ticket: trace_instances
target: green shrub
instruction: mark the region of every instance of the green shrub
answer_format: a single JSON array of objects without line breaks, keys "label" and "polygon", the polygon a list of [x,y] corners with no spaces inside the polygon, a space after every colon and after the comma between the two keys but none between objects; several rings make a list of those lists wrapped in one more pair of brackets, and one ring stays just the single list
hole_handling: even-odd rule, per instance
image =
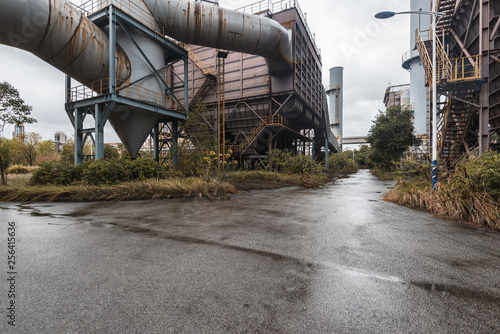
[{"label": "green shrub", "polygon": [[169,166],[164,166],[160,165],[155,161],[151,159],[138,159],[132,161],[130,166],[132,174],[132,179],[148,179],[152,178],[161,179],[168,178],[170,170]]},{"label": "green shrub", "polygon": [[[479,157],[464,158],[457,167],[454,174],[451,179],[454,183],[461,184],[467,184],[473,187],[475,191],[480,191],[488,193],[495,200],[500,200],[500,154],[497,152],[488,152]],[[467,179],[467,183],[463,181]]]},{"label": "green shrub", "polygon": [[344,154],[340,153],[335,153],[328,156],[328,173],[335,175],[343,175],[355,173],[359,170],[358,166],[353,162],[351,158]]},{"label": "green shrub", "polygon": [[82,183],[92,185],[106,185],[135,180],[141,180],[153,178],[163,179],[169,177],[169,170],[150,159],[138,159],[133,161],[125,159],[112,159],[108,160],[91,160],[75,166],[64,162],[54,162],[45,164],[32,176],[32,184],[45,184],[66,185],[78,183]]},{"label": "green shrub", "polygon": [[272,158],[273,164],[273,171],[285,173],[300,174],[312,174],[319,173],[323,170],[321,166],[310,158],[300,154],[295,156],[293,156],[290,152],[283,150],[273,150],[267,155],[269,156],[268,161]]},{"label": "green shrub", "polygon": [[60,185],[68,185],[74,182],[75,166],[69,164],[65,162],[50,162],[43,165],[37,170],[33,174],[31,178],[31,183],[39,185],[47,184]]},{"label": "green shrub", "polygon": [[77,168],[81,168],[81,180],[83,183],[92,185],[111,184],[132,180],[131,164],[129,160],[122,159],[124,160],[95,160],[87,161]]},{"label": "green shrub", "polygon": [[32,171],[30,169],[24,166],[13,166],[9,168],[6,171],[7,174],[28,174]]}]

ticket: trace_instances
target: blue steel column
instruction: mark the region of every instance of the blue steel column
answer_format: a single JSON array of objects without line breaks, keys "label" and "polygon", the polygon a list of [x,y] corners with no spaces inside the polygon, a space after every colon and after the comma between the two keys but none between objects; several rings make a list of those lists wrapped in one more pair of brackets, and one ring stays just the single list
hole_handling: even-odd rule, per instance
[{"label": "blue steel column", "polygon": [[175,167],[177,164],[178,159],[177,155],[178,143],[178,121],[173,121],[172,124],[172,144],[171,148],[172,152],[172,165]]},{"label": "blue steel column", "polygon": [[108,7],[109,19],[109,67],[109,94],[116,94],[116,26],[115,11],[113,5]]},{"label": "blue steel column", "polygon": [[104,128],[103,124],[106,122],[102,122],[104,111],[102,106],[96,103],[95,108],[95,160],[99,160],[104,158],[104,137],[103,132],[104,134]]},{"label": "blue steel column", "polygon": [[327,132],[325,132],[325,169],[329,170],[328,169],[329,167],[328,164],[328,156],[329,146]]},{"label": "blue steel column", "polygon": [[82,161],[83,157],[83,146],[84,146],[82,129],[83,123],[83,112],[80,108],[76,108],[75,111],[75,124],[74,128],[75,132],[75,138],[74,159],[74,163],[79,165]]},{"label": "blue steel column", "polygon": [[159,135],[159,124],[157,124],[153,129],[154,150],[153,154],[153,158],[156,162],[160,162],[159,160],[160,156],[160,152]]}]

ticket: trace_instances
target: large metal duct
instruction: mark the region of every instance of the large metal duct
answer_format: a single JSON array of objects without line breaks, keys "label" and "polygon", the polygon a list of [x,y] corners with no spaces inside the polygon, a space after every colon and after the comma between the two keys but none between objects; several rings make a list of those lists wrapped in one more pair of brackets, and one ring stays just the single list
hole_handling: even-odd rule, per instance
[{"label": "large metal duct", "polygon": [[286,29],[277,22],[265,17],[248,14],[238,11],[226,9],[211,5],[198,2],[183,0],[143,0],[163,28],[166,35],[185,43],[216,48],[262,56],[266,58],[271,74],[290,69],[290,64],[293,60],[292,49],[292,32]]},{"label": "large metal duct", "polygon": [[[0,43],[28,51],[75,79],[85,84],[101,79],[109,77],[109,43],[107,35],[75,8],[64,0],[0,0]],[[131,73],[130,63],[125,53],[118,47],[116,52],[117,64],[116,74],[118,79],[127,80]]]}]

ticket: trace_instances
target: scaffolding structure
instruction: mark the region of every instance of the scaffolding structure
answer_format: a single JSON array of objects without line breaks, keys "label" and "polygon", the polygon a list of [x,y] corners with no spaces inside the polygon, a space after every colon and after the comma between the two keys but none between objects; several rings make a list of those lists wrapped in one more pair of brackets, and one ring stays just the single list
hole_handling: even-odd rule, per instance
[{"label": "scaffolding structure", "polygon": [[[437,0],[434,10],[445,14],[436,26],[436,40],[438,112],[437,126],[438,154],[450,170],[464,153],[470,154],[475,148],[480,153],[489,151],[489,134],[494,131],[500,134],[500,2],[488,0]],[[426,86],[432,86],[432,30],[424,31],[416,30],[416,44],[426,72]]]},{"label": "scaffolding structure", "polygon": [[[149,114],[154,123],[142,141],[144,141],[149,133],[154,142],[154,159],[160,161],[167,158],[160,153],[168,146],[172,163],[176,162],[175,150],[177,146],[179,122],[186,120],[188,116],[189,106],[187,99],[183,100],[177,98],[165,80],[165,68],[177,63],[182,63],[184,71],[180,86],[185,91],[189,90],[187,69],[188,61],[188,52],[159,32],[154,20],[148,18],[144,11],[133,2],[128,1],[88,1],[77,8],[101,29],[109,31],[109,77],[82,85],[72,86],[71,78],[66,76],[66,100],[65,109],[75,131],[75,164],[90,159],[102,159],[104,155],[104,126],[111,116],[122,122],[129,121],[130,126],[122,130],[115,128],[118,134],[130,136],[136,135],[133,128],[134,122],[146,120]],[[150,72],[145,76],[134,81],[121,81],[116,78],[116,51],[119,47],[117,43],[117,29],[128,37],[128,41],[143,62],[149,66]],[[154,66],[145,52],[137,41],[137,35],[142,35],[161,46],[168,57],[165,64],[159,68]],[[163,84],[164,93],[147,89],[141,85],[142,80],[154,76]],[[83,152],[84,143],[90,138],[95,148],[95,154],[86,157]],[[84,121],[89,116],[94,117],[94,127],[84,128]]]}]

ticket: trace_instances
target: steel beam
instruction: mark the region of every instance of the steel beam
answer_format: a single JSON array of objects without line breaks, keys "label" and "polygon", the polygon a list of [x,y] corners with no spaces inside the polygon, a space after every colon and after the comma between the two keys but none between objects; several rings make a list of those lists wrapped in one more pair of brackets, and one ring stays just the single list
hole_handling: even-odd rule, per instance
[{"label": "steel beam", "polygon": [[74,112],[75,117],[74,136],[75,145],[74,154],[74,164],[80,164],[83,160],[83,149],[84,143],[82,130],[84,118],[83,112],[81,108],[76,108]]},{"label": "steel beam", "polygon": [[[479,113],[479,148],[480,154],[489,151],[489,113],[490,109],[489,100],[489,61],[482,61],[482,71],[483,77],[486,82],[481,88],[480,95],[480,105],[481,107]],[[485,59],[489,59],[489,36],[490,38],[489,29],[490,26],[489,21],[489,14],[490,0],[480,0],[479,9],[479,15],[480,33],[479,38],[480,52],[484,60]]]},{"label": "steel beam", "polygon": [[173,121],[172,124],[172,141],[171,145],[172,157],[172,163],[173,167],[176,167],[178,162],[178,146],[179,132],[178,121]]}]

